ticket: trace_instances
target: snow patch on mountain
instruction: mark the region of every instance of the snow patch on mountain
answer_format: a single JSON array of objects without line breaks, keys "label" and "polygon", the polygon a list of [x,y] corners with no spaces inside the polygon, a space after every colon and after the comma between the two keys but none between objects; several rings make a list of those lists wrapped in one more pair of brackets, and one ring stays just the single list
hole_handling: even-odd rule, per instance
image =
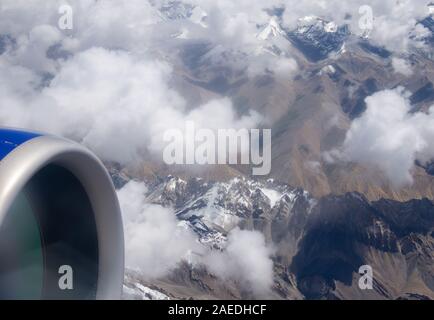
[{"label": "snow patch on mountain", "polygon": [[256,37],[261,40],[268,40],[285,34],[285,33],[280,26],[277,20],[273,17],[274,18],[271,18],[269,23],[265,26],[262,29],[257,35]]},{"label": "snow patch on mountain", "polygon": [[274,207],[277,202],[281,199],[282,195],[281,193],[275,190],[267,188],[261,188],[260,190],[265,194],[270,201],[271,207]]},{"label": "snow patch on mountain", "polygon": [[143,285],[139,283],[134,283],[130,284],[127,284],[129,285],[124,284],[123,291],[123,298],[126,300],[170,300],[170,298],[166,295],[156,290],[154,290]]},{"label": "snow patch on mountain", "polygon": [[335,22],[326,20],[316,16],[306,16],[298,20],[297,29],[288,32],[288,37],[295,46],[310,60],[316,62],[328,58],[332,53],[338,54],[343,53],[345,49],[345,43],[347,39],[351,34],[348,25],[339,26]]}]

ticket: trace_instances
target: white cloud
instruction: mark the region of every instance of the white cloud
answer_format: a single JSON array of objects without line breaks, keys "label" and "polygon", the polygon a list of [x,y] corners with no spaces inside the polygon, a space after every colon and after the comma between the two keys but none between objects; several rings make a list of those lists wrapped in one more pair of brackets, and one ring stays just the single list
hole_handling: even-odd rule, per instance
[{"label": "white cloud", "polygon": [[274,5],[280,5],[280,1],[273,0],[265,2],[254,2],[247,0],[234,1],[228,0],[221,0],[217,1],[209,0],[193,0],[188,2],[193,3],[203,8],[207,13],[207,23],[209,30],[208,36],[213,35],[209,39],[235,47],[240,47],[257,43],[259,41],[255,36],[258,30],[257,25],[268,23],[269,17],[264,9],[272,7]]},{"label": "white cloud", "polygon": [[321,153],[321,158],[328,164],[333,164],[342,159],[342,155],[341,151],[335,148],[334,149],[328,150]]},{"label": "white cloud", "polygon": [[298,67],[297,63],[294,59],[290,58],[282,57],[280,57],[276,59],[271,59],[269,69],[274,73],[282,77],[290,77],[292,78],[298,69]]},{"label": "white cloud", "polygon": [[404,59],[393,57],[392,60],[392,66],[395,72],[401,74],[405,76],[411,76],[413,73],[413,71],[410,64]]},{"label": "white cloud", "polygon": [[266,243],[263,235],[256,231],[243,231],[237,228],[233,229],[229,234],[227,244],[223,251],[216,251],[199,244],[197,237],[186,225],[178,221],[173,210],[156,205],[147,203],[145,197],[147,190],[146,186],[142,183],[131,181],[118,192],[123,217],[126,246],[126,263],[127,267],[139,270],[143,276],[149,279],[154,279],[168,275],[183,260],[188,261],[194,264],[200,263],[206,266],[208,270],[223,279],[229,279],[238,282],[243,288],[259,296],[268,293],[273,283],[273,262],[271,258],[273,251]]},{"label": "white cloud", "polygon": [[[135,162],[149,152],[160,159],[164,132],[168,128],[183,128],[185,120],[194,120],[198,127],[226,128],[257,127],[262,118],[255,112],[239,117],[228,98],[217,99],[195,109],[187,109],[185,100],[171,85],[173,70],[169,62],[159,58],[158,49],[172,51],[166,47],[171,41],[170,32],[186,22],[176,21],[172,26],[164,21],[156,6],[147,1],[135,0],[124,2],[108,0],[101,1],[81,0],[71,3],[73,8],[74,28],[70,33],[58,30],[59,6],[67,2],[61,0],[45,1],[37,0],[21,1],[6,0],[1,2],[0,19],[0,35],[9,35],[16,41],[0,58],[0,78],[2,98],[0,102],[0,124],[39,130],[62,135],[81,142],[97,153],[104,160],[129,164]],[[250,28],[255,24],[242,14],[231,20],[226,28]],[[54,47],[61,52],[51,60],[46,53]],[[194,36],[207,38],[208,29],[201,26],[202,33],[192,32]],[[230,29],[226,36],[222,35],[221,41],[228,45],[232,42]]]},{"label": "white cloud", "polygon": [[[305,168],[309,170],[314,173],[319,174],[321,169],[321,163],[317,161],[307,161],[305,164]],[[330,159],[326,157],[329,156],[329,154],[328,154],[324,157],[329,160]]]},{"label": "white cloud", "polygon": [[419,112],[410,114],[411,107],[407,93],[401,88],[397,89],[378,92],[366,99],[367,109],[364,114],[353,122],[347,134],[343,149],[343,156],[352,161],[374,165],[382,169],[393,184],[397,187],[412,183],[413,179],[411,173],[415,160],[418,159],[424,162],[434,158],[434,105],[427,114]]},{"label": "white cloud", "polygon": [[[269,71],[285,77],[298,69],[292,57],[279,57],[255,52],[265,44],[255,36],[271,19],[264,9],[286,5],[282,23],[289,28],[295,27],[298,18],[308,15],[317,15],[341,24],[349,23],[353,33],[360,34],[358,8],[366,4],[372,6],[375,20],[371,37],[374,42],[391,50],[406,51],[410,45],[418,45],[428,30],[414,24],[427,14],[426,1],[367,0],[344,2],[340,0],[288,1],[274,0],[265,2],[246,0],[186,0],[201,7],[190,20],[165,21],[157,9],[164,1],[148,1],[84,0],[70,1],[74,14],[74,30],[66,33],[57,29],[60,5],[68,2],[63,0],[1,0],[0,5],[0,35],[9,35],[15,41],[0,58],[0,124],[26,127],[64,135],[83,143],[98,153],[103,159],[127,163],[133,162],[147,152],[157,155],[161,152],[163,132],[168,128],[182,128],[186,120],[195,120],[199,127],[229,128],[256,127],[262,118],[253,112],[240,118],[228,98],[217,99],[191,110],[183,98],[171,84],[173,68],[166,57],[177,52],[176,43],[171,37],[174,32],[185,28],[189,41],[207,41],[214,45],[214,53],[240,52],[243,61],[237,60],[232,63],[254,75]],[[352,123],[344,145],[344,154],[348,159],[380,166],[397,186],[411,182],[411,169],[415,159],[428,160],[433,156],[434,108],[427,114],[409,114],[410,105],[402,90],[379,92],[367,99],[368,111]],[[200,250],[192,233],[178,229],[178,223],[171,210],[145,203],[142,196],[145,191],[143,184],[129,183],[119,194],[126,222],[128,264],[142,268],[148,277],[158,277],[168,272],[192,250]],[[272,283],[271,252],[260,233],[236,230],[229,235],[228,248],[223,252],[206,254],[208,264],[219,276],[239,279],[257,293],[269,288]],[[47,57],[47,51],[55,45],[63,52],[56,59]],[[334,161],[340,153],[336,150],[323,156],[327,161]],[[399,72],[409,72],[398,59],[393,66]],[[216,54],[214,58],[228,64],[226,56]],[[409,37],[410,30],[415,36],[414,40]]]},{"label": "white cloud", "polygon": [[[170,119],[174,121],[181,119],[184,101],[176,92],[170,89],[166,83],[171,71],[168,65],[155,61],[138,61],[127,53],[110,51],[98,47],[78,54],[64,63],[48,87],[39,90],[35,87],[38,77],[35,73],[27,69],[20,69],[28,78],[23,81],[9,84],[10,89],[4,95],[6,99],[1,102],[0,118],[1,124],[26,127],[68,136],[86,144],[106,160],[112,160],[124,163],[130,161],[152,141],[161,121],[167,126],[171,126]],[[20,68],[2,65],[6,72]],[[28,95],[21,94],[24,89]]]},{"label": "white cloud", "polygon": [[237,228],[229,233],[227,246],[223,252],[211,252],[205,258],[205,263],[211,271],[224,279],[230,279],[238,281],[245,287],[260,297],[268,293],[273,283],[273,262],[271,258],[273,251],[266,243],[262,234],[255,231],[244,231]]},{"label": "white cloud", "polygon": [[[188,20],[166,21],[157,10],[164,1],[153,2],[138,0],[123,2],[108,0],[101,1],[83,0],[73,2],[74,31],[65,32],[58,29],[59,6],[68,2],[61,0],[46,1],[38,0],[3,0],[0,6],[0,34],[11,36],[15,41],[0,58],[2,100],[0,104],[0,124],[26,127],[64,135],[87,145],[103,158],[124,163],[133,162],[147,152],[157,155],[161,151],[162,133],[165,129],[179,126],[191,118],[202,119],[198,126],[204,126],[212,116],[214,122],[233,128],[257,126],[261,119],[255,112],[239,119],[229,100],[221,98],[189,112],[183,98],[170,84],[173,71],[171,64],[160,57],[174,52],[171,34],[181,27],[187,29],[190,39],[212,42],[214,46],[212,59],[220,59],[222,63],[229,63],[223,53],[242,52],[241,58],[230,66],[248,70],[249,75],[257,75],[270,71],[281,77],[292,76],[297,70],[297,64],[293,58],[256,52],[265,44],[255,36],[263,25],[269,23],[270,18],[264,9],[286,5],[283,21],[286,26],[291,26],[301,16],[313,14],[343,22],[347,13],[352,14],[355,29],[358,21],[358,2],[347,6],[340,1],[298,1],[284,2],[277,0],[265,3],[246,1],[185,1],[201,6],[200,15],[207,18],[198,24]],[[403,5],[396,5],[395,1],[376,2],[367,1],[373,8],[377,23],[380,27],[373,33],[374,41],[397,43],[396,38],[410,41],[405,33],[423,13],[424,4],[406,0]],[[54,48],[60,51],[55,58],[50,59],[46,53]],[[399,62],[395,60],[395,68],[408,73]]]},{"label": "white cloud", "polygon": [[[41,89],[35,88],[41,80],[37,73],[29,69],[9,65],[0,58],[0,82],[4,82],[3,98],[0,104],[0,123],[5,125],[30,128],[70,137],[86,145],[105,160],[129,164],[140,158],[143,153],[148,151],[160,157],[163,145],[163,134],[166,129],[183,127],[186,120],[194,120],[199,127],[206,127],[210,124],[217,128],[252,128],[262,119],[257,113],[252,113],[239,118],[233,108],[230,99],[221,99],[212,101],[187,113],[184,99],[174,90],[169,85],[172,69],[167,63],[145,58],[139,59],[133,55],[122,51],[111,51],[101,48],[93,48],[77,54],[72,58],[60,64],[59,70],[49,85]],[[9,77],[18,72],[18,77]]]},{"label": "white cloud", "polygon": [[[374,28],[371,34],[372,40],[393,50],[406,50],[409,44],[420,43],[420,38],[410,39],[410,33],[415,27],[416,22],[429,14],[426,0],[404,0],[398,2],[394,0],[379,1],[373,0],[358,0],[347,2],[332,0],[326,2],[322,0],[300,1],[273,0],[265,2],[244,0],[240,1],[222,0],[185,0],[184,3],[198,6],[189,20],[165,21],[158,9],[169,1],[161,0],[146,1],[142,0],[117,1],[109,0],[80,0],[69,2],[62,0],[45,1],[41,0],[3,0],[1,4],[0,21],[0,33],[9,34],[16,38],[28,38],[32,29],[45,25],[56,27],[60,16],[58,10],[61,5],[68,3],[72,6],[74,14],[74,29],[71,35],[76,40],[72,52],[78,52],[97,46],[112,49],[122,49],[139,52],[165,46],[164,41],[169,39],[172,33],[185,28],[191,39],[202,39],[225,47],[248,52],[261,42],[255,37],[261,27],[270,21],[270,16],[265,10],[283,6],[287,8],[283,14],[283,24],[290,29],[295,27],[300,17],[315,15],[334,21],[338,24],[348,23],[355,34],[362,34],[359,24],[360,17],[359,8],[363,5],[368,5],[372,8],[374,19]],[[62,33],[58,42],[71,45],[71,38]],[[415,30],[416,34],[420,34],[422,30]],[[419,25],[416,29],[424,29]],[[204,16],[206,21],[201,21]]]},{"label": "white cloud", "polygon": [[120,203],[124,221],[124,225],[126,246],[126,263],[127,267],[139,270],[143,276],[149,279],[155,279],[166,275],[178,266],[178,263],[184,259],[188,259],[192,251],[200,251],[201,249],[195,238],[194,234],[187,228],[180,227],[173,211],[160,206],[146,203],[144,196],[146,192],[146,188],[144,184],[136,182],[130,182],[117,192]]}]

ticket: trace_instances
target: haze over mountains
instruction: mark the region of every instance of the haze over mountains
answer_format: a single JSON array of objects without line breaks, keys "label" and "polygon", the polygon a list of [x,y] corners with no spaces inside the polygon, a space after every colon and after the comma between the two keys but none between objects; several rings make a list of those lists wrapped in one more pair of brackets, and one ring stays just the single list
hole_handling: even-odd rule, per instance
[{"label": "haze over mountains", "polygon": [[[376,1],[350,2],[292,1],[288,2],[216,1],[77,1],[71,4],[74,14],[73,30],[58,29],[60,1],[4,1],[0,2],[0,124],[37,129],[66,136],[88,146],[106,162],[118,189],[126,221],[128,271],[125,283],[125,297],[153,299],[176,298],[381,299],[425,299],[434,297],[433,263],[434,135],[434,20],[427,1]],[[163,133],[166,129],[183,128],[185,121],[195,121],[199,128],[272,128],[272,171],[267,177],[252,177],[248,166],[167,166],[162,162]],[[358,287],[358,267],[367,264],[374,269],[374,289],[365,291]]]}]

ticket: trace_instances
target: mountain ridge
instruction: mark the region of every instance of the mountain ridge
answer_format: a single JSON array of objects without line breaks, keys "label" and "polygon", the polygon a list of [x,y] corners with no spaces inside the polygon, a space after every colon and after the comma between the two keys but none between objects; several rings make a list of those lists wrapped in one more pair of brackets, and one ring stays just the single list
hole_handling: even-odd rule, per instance
[{"label": "mountain ridge", "polygon": [[[278,299],[434,299],[434,204],[430,199],[414,200],[403,202],[391,200],[370,201],[360,193],[353,192],[342,195],[330,195],[317,199],[300,189],[294,189],[271,180],[264,183],[237,177],[228,183],[212,183],[193,178],[187,181],[172,175],[153,183],[147,183],[149,190],[144,198],[150,203],[172,208],[178,220],[186,223],[197,236],[200,243],[214,250],[224,250],[227,235],[234,227],[261,232],[269,243],[277,248],[273,257],[274,269],[274,281],[271,296]],[[204,267],[190,265],[185,260],[168,276],[154,281],[144,280],[136,273],[137,283],[159,289],[171,298],[224,298],[228,299],[253,298],[252,293],[246,292],[235,281],[227,280],[217,286],[215,276]],[[374,289],[362,291],[358,286],[358,268],[363,265],[371,265],[374,269]],[[122,180],[117,171],[111,171],[114,181]]]}]

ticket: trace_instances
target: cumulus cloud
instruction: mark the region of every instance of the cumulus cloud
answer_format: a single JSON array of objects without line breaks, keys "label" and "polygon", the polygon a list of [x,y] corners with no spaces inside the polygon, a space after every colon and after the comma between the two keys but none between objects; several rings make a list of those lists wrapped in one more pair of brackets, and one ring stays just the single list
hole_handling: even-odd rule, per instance
[{"label": "cumulus cloud", "polygon": [[248,128],[257,127],[262,118],[256,113],[251,111],[240,118],[228,98],[217,99],[195,109],[187,108],[184,98],[169,84],[173,77],[173,69],[169,62],[156,57],[154,53],[150,53],[155,24],[163,21],[155,6],[146,1],[133,0],[128,2],[83,0],[72,3],[74,15],[74,29],[69,33],[56,28],[59,17],[58,9],[65,1],[11,1],[7,0],[1,3],[0,18],[0,35],[7,35],[15,40],[0,57],[0,78],[2,98],[0,105],[0,124],[39,130],[62,135],[85,144],[105,160],[128,164],[133,163],[147,153],[161,157],[164,131],[168,129],[183,127],[186,121],[193,120],[198,127],[235,128]]},{"label": "cumulus cloud", "polygon": [[413,71],[410,64],[404,59],[402,59],[394,57],[393,59],[392,57],[392,66],[395,72],[401,74],[405,76],[411,76],[413,73]]},{"label": "cumulus cloud", "polygon": [[251,290],[258,296],[265,295],[270,289],[273,283],[273,262],[271,258],[273,251],[266,243],[262,234],[255,231],[244,231],[237,228],[229,233],[227,246],[223,252],[211,252],[205,258],[205,262],[209,269],[216,274],[224,279],[230,279],[240,281],[243,286]]},{"label": "cumulus cloud", "polygon": [[145,196],[147,189],[143,183],[131,181],[118,191],[124,224],[126,247],[126,263],[127,267],[139,270],[143,276],[149,279],[153,279],[165,276],[175,269],[182,260],[188,261],[193,264],[201,264],[206,266],[208,270],[223,279],[237,281],[243,288],[257,295],[266,294],[270,289],[273,282],[273,262],[271,258],[273,251],[265,242],[263,235],[256,231],[248,231],[235,228],[229,233],[226,247],[221,251],[213,250],[200,244],[195,234],[182,222],[178,221],[172,209],[153,204],[146,203]]},{"label": "cumulus cloud", "polygon": [[[429,14],[426,0],[383,1],[367,0],[357,0],[344,3],[338,0],[287,1],[273,0],[265,2],[244,0],[240,1],[221,0],[217,1],[207,0],[184,0],[186,20],[167,21],[159,9],[171,2],[166,0],[155,0],[151,1],[133,0],[122,2],[110,0],[99,1],[93,0],[79,0],[75,1],[57,0],[48,1],[36,0],[4,0],[1,4],[0,32],[26,41],[32,29],[45,25],[57,27],[59,17],[58,10],[61,5],[68,4],[72,6],[74,14],[74,29],[70,34],[61,33],[61,39],[54,39],[76,52],[95,46],[100,46],[111,49],[126,49],[132,51],[145,51],[155,45],[162,46],[161,40],[169,40],[175,31],[186,28],[191,39],[203,39],[228,48],[246,51],[261,42],[255,35],[262,26],[270,21],[270,16],[279,14],[272,9],[283,8],[282,24],[289,29],[296,28],[299,18],[314,15],[334,21],[339,24],[349,24],[353,34],[364,34],[361,27],[364,15],[359,12],[360,7],[368,5],[372,10],[374,21],[371,37],[375,41],[392,49],[404,49],[412,41],[409,32],[414,29],[425,29],[420,25],[416,26],[416,22]],[[188,5],[196,8],[189,12]],[[421,30],[415,32],[420,35]]]},{"label": "cumulus cloud", "polygon": [[[23,81],[10,83],[3,93],[6,99],[1,102],[0,120],[4,125],[19,126],[51,132],[73,138],[89,146],[106,160],[124,162],[134,159],[135,154],[145,147],[145,143],[149,143],[161,120],[166,118],[165,123],[170,127],[170,119],[178,120],[182,119],[183,100],[177,93],[167,87],[166,80],[170,73],[170,67],[164,63],[145,61],[138,61],[127,53],[110,51],[100,48],[94,48],[78,54],[71,59],[62,64],[61,68],[48,86],[41,89],[37,89],[38,75],[27,69],[0,64],[7,74],[19,69],[23,75]],[[4,78],[5,73],[3,71],[0,77]],[[28,94],[23,94],[23,89]],[[153,122],[154,126],[148,127]]]},{"label": "cumulus cloud", "polygon": [[261,54],[263,55],[253,57],[254,62],[250,63],[248,67],[248,74],[252,77],[265,74],[269,71],[279,77],[291,79],[296,73],[298,69],[298,64],[293,58],[281,56],[273,56],[267,55]]},{"label": "cumulus cloud", "polygon": [[305,164],[305,168],[309,170],[314,173],[319,174],[320,172],[321,167],[321,163],[317,161],[307,161]]},{"label": "cumulus cloud", "polygon": [[[92,0],[79,0],[75,1],[57,0],[46,1],[40,0],[3,0],[0,5],[0,33],[10,35],[20,41],[27,41],[33,29],[46,25],[56,28],[61,33],[61,39],[56,39],[62,44],[67,43],[74,53],[96,46],[100,46],[110,49],[127,49],[132,51],[146,48],[146,42],[152,33],[151,26],[162,20],[156,9],[149,1],[135,0],[121,1],[106,0],[102,1]],[[73,30],[60,30],[58,26],[59,20],[62,16],[58,9],[63,5],[70,5],[73,10]]]},{"label": "cumulus cloud", "polygon": [[[163,134],[165,130],[182,126],[188,120],[194,120],[198,126],[207,127],[211,124],[223,128],[254,127],[260,120],[259,114],[252,113],[240,118],[233,109],[231,101],[227,99],[215,100],[187,113],[184,99],[168,85],[172,70],[167,63],[149,59],[140,59],[124,51],[111,51],[101,48],[93,48],[77,54],[72,58],[60,64],[60,69],[47,87],[39,89],[38,84],[43,80],[34,71],[18,66],[12,66],[0,58],[0,82],[5,84],[2,88],[3,99],[0,103],[0,120],[3,125],[31,128],[58,134],[72,138],[88,146],[105,160],[127,164],[136,160],[147,150],[159,156],[163,143]],[[12,74],[18,74],[13,78],[21,81],[10,81]]]},{"label": "cumulus cloud", "polygon": [[413,182],[411,171],[416,160],[426,162],[434,158],[434,106],[429,109],[428,113],[410,113],[411,107],[407,94],[402,87],[394,90],[387,90],[378,92],[366,99],[367,109],[361,117],[353,121],[345,139],[343,150],[343,156],[352,161],[374,165],[381,169],[395,186],[400,187]]},{"label": "cumulus cloud", "polygon": [[[186,5],[198,6],[189,15],[188,8],[185,12],[187,19],[168,20],[159,10],[168,1],[152,1],[132,0],[128,2],[80,0],[69,3],[63,0],[44,1],[40,0],[3,0],[0,5],[0,34],[12,40],[2,44],[4,52],[0,57],[2,92],[0,123],[4,125],[25,127],[60,134],[86,144],[106,160],[124,163],[133,162],[149,151],[157,156],[161,150],[164,129],[176,127],[192,118],[202,119],[198,126],[209,124],[210,113],[215,122],[230,128],[257,127],[262,118],[253,112],[240,119],[228,99],[219,99],[191,111],[184,99],[170,84],[174,70],[166,56],[172,54],[177,43],[172,37],[174,32],[184,28],[188,31],[188,41],[203,41],[214,44],[208,59],[221,59],[222,64],[229,63],[225,57],[228,52],[242,53],[232,67],[247,71],[250,76],[271,72],[283,77],[291,76],[297,72],[297,63],[291,57],[275,55],[259,50],[264,44],[256,35],[270,21],[273,8],[287,8],[282,15],[282,24],[291,29],[303,15],[318,15],[341,23],[349,23],[355,33],[359,25],[358,3],[347,5],[339,1],[295,1],[287,2],[276,0],[267,3],[247,1],[207,1],[185,0]],[[372,34],[373,39],[385,45],[396,44],[398,38],[406,43],[398,45],[403,49],[411,40],[407,33],[426,12],[427,8],[421,1],[405,1],[398,4],[394,1],[366,1],[373,9],[376,25]],[[69,4],[73,7],[74,30],[60,30],[58,26],[60,5]],[[394,59],[394,67],[399,72],[409,72],[401,61]]]},{"label": "cumulus cloud", "polygon": [[209,0],[192,0],[187,2],[200,6],[207,14],[206,22],[211,34],[213,34],[214,41],[227,44],[227,45],[240,47],[253,44],[259,41],[255,36],[258,30],[257,26],[265,24],[269,22],[270,18],[265,9],[281,5],[280,1],[273,0],[265,2],[254,2],[247,0],[234,1],[228,0],[215,1]]},{"label": "cumulus cloud", "polygon": [[126,266],[140,271],[143,276],[149,279],[153,279],[164,276],[177,267],[178,263],[184,259],[188,260],[191,255],[192,251],[200,252],[201,249],[195,238],[194,234],[188,229],[180,226],[173,211],[169,209],[156,205],[149,204],[144,201],[144,195],[147,191],[144,184],[136,182],[130,182],[117,192],[119,199],[124,220],[126,257]]},{"label": "cumulus cloud", "polygon": [[[257,127],[262,118],[255,112],[238,114],[229,98],[222,97],[198,106],[189,106],[173,85],[174,68],[167,56],[173,52],[173,32],[185,27],[191,40],[214,40],[214,48],[221,46],[245,52],[257,43],[257,24],[269,20],[262,6],[255,5],[255,16],[250,15],[249,2],[235,5],[231,2],[203,5],[207,13],[197,9],[192,19],[168,21],[158,9],[165,2],[134,0],[121,2],[110,0],[45,1],[39,0],[3,0],[0,4],[0,125],[22,127],[55,133],[81,142],[96,152],[103,160],[119,162],[123,164],[133,163],[147,153],[161,155],[164,130],[184,127],[185,121],[194,121],[197,127],[216,129]],[[146,188],[142,183],[131,182],[118,192],[125,223],[126,249],[126,261],[128,266],[142,271],[143,276],[152,279],[166,275],[184,259],[191,260],[193,251],[206,258],[214,252],[199,244],[195,234],[178,221],[172,209],[146,203],[144,196]],[[239,247],[245,247],[249,232],[229,234],[229,246],[220,257],[239,255],[235,260],[238,266],[246,270],[243,283],[256,290],[251,268],[247,262],[257,257],[247,249],[244,256]],[[73,10],[74,27],[71,31],[58,29],[60,5],[70,4]],[[261,235],[252,232],[252,240],[259,245],[259,255],[269,253],[263,247]],[[294,66],[294,61],[282,61],[278,69],[289,73]],[[265,260],[272,264],[267,256],[258,256],[258,264],[263,265]],[[271,283],[260,280],[260,286]],[[223,275],[227,276],[231,273],[227,269]],[[250,59],[248,63],[255,63],[255,59]],[[229,13],[224,11],[233,6]]]},{"label": "cumulus cloud", "polygon": [[292,75],[297,71],[298,67],[298,66],[295,60],[291,58],[280,57],[280,58],[274,61],[271,67],[271,69],[273,72],[282,76],[287,76]]}]

